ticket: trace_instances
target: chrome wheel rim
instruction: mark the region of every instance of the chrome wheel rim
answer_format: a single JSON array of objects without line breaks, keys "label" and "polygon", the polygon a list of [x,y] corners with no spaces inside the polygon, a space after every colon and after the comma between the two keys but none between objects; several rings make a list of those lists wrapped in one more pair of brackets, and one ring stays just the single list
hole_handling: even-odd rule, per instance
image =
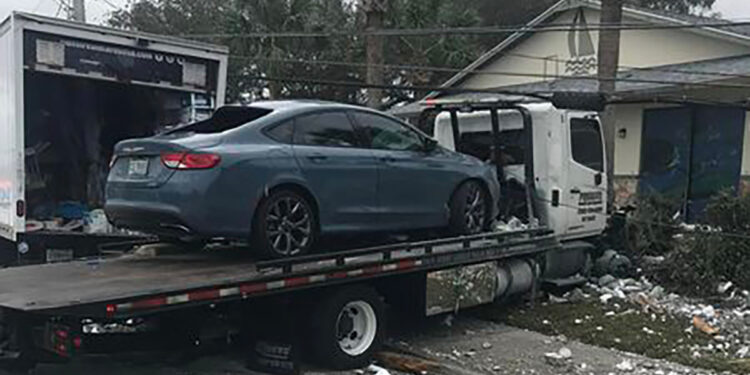
[{"label": "chrome wheel rim", "polygon": [[475,184],[471,184],[467,196],[464,215],[465,222],[468,232],[472,234],[481,232],[484,227],[486,206],[484,195],[481,188]]},{"label": "chrome wheel rim", "polygon": [[368,350],[374,341],[377,331],[377,319],[374,310],[370,304],[364,301],[353,301],[344,306],[338,317],[336,326],[337,338],[340,349],[345,353],[351,356],[361,355]]},{"label": "chrome wheel rim", "polygon": [[301,199],[289,196],[285,196],[277,200],[271,204],[267,212],[266,220],[267,226],[266,234],[270,245],[275,252],[281,255],[288,256],[297,254],[310,243],[312,234],[312,214],[307,204]]}]

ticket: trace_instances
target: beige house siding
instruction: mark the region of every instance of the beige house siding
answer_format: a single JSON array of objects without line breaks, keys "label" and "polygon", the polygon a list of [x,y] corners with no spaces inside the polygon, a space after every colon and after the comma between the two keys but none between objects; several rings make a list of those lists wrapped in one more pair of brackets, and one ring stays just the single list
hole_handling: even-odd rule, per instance
[{"label": "beige house siding", "polygon": [[[699,34],[681,29],[622,31],[620,65],[627,67],[644,67],[691,62],[692,61],[740,55],[750,53],[750,47],[740,43]],[[483,67],[482,71],[494,71],[538,75],[544,75],[551,80],[558,75],[566,75],[566,63],[571,57],[568,39],[568,32],[541,32],[522,40],[514,47],[501,53],[499,58]],[[489,88],[528,83],[545,79],[541,77],[533,77],[490,75],[472,75],[460,84],[461,88]],[[553,24],[573,23],[579,9],[571,9],[548,21]],[[587,24],[591,25],[599,23],[599,11],[585,8],[584,13]],[[598,32],[592,31],[590,35],[594,48],[598,47]],[[624,23],[640,22],[632,18],[624,18]],[[593,74],[596,66],[589,73]],[[530,56],[537,58],[521,57]]]},{"label": "beige house siding", "polygon": [[[588,34],[594,49],[584,48],[589,54],[582,57],[580,45],[572,51],[569,45],[569,32],[541,32],[520,38],[514,46],[499,53],[499,57],[484,66],[479,70],[526,74],[530,76],[492,75],[470,75],[458,85],[465,88],[492,88],[523,84],[544,80],[553,80],[559,77],[572,75],[568,64],[572,61],[588,60],[584,74],[594,75],[596,71],[596,50],[598,46],[598,33],[593,31]],[[631,67],[640,68],[682,63],[726,57],[750,54],[750,45],[744,41],[699,31],[680,29],[640,30],[623,31],[621,36],[620,65],[626,68]],[[624,104],[615,106],[616,120],[616,131],[622,129],[626,132],[623,138],[618,131],[615,141],[614,179],[616,204],[623,205],[629,203],[637,189],[640,170],[642,127],[644,110],[651,108],[665,108],[670,106],[663,104]],[[575,8],[563,12],[547,21],[551,24],[567,24],[581,21],[581,9],[587,25],[599,24],[599,11],[591,8]],[[750,111],[747,116],[744,138],[740,190],[750,194]],[[631,14],[623,18],[625,23],[642,23]],[[719,93],[709,93],[709,97],[718,98]],[[579,56],[573,59],[570,52],[576,52]]]}]

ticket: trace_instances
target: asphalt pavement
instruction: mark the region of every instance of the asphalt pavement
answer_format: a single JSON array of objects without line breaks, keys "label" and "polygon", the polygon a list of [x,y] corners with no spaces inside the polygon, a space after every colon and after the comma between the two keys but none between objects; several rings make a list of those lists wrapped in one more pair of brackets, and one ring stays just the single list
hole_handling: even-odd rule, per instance
[{"label": "asphalt pavement", "polygon": [[[378,357],[380,366],[386,368],[389,374],[399,375],[411,373],[471,375],[479,374],[533,374],[544,375],[567,374],[617,374],[622,373],[666,375],[708,373],[678,365],[618,351],[584,344],[561,337],[553,337],[475,318],[469,313],[452,318],[440,317],[427,319],[416,324],[394,324],[388,344]],[[219,353],[188,357],[145,355],[141,357],[127,355],[94,357],[63,365],[43,365],[34,370],[33,374],[78,375],[118,375],[122,374],[157,375],[201,375],[258,374],[246,368],[246,348],[232,348]],[[363,374],[374,373],[365,369],[339,372],[326,371],[305,366],[304,374],[314,375],[333,374]]]}]

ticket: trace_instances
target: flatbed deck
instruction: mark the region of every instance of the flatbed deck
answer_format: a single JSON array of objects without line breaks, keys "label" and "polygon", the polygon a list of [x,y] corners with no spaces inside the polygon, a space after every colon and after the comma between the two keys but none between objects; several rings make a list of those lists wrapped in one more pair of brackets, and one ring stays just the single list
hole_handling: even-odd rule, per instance
[{"label": "flatbed deck", "polygon": [[250,257],[247,249],[229,248],[144,256],[142,251],[115,257],[12,268],[0,270],[0,307],[20,311],[40,314],[115,318],[185,305],[251,297],[291,290],[410,272],[434,270],[522,255],[527,256],[538,254],[559,246],[557,240],[545,230],[494,233],[413,243],[405,243],[270,262],[257,262]]}]

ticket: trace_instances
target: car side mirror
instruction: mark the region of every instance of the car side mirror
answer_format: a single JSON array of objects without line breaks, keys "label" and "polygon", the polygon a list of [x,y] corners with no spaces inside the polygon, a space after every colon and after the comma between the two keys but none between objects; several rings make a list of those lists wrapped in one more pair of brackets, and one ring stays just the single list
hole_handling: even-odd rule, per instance
[{"label": "car side mirror", "polygon": [[424,151],[429,153],[435,151],[438,147],[438,142],[435,140],[431,138],[426,138],[424,142]]}]

